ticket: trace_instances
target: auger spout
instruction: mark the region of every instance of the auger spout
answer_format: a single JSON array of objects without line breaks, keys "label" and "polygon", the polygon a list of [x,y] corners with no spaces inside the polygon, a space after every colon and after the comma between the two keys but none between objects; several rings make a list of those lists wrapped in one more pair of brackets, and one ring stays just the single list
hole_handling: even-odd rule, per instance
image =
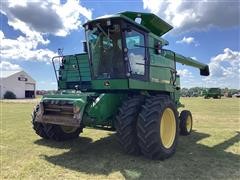
[{"label": "auger spout", "polygon": [[186,65],[194,67],[199,69],[200,71],[200,75],[204,76],[208,76],[209,74],[209,69],[208,65],[201,63],[189,57],[186,57],[177,53],[173,52],[174,51],[164,49],[163,52],[163,56],[173,60],[174,60],[175,58],[176,62]]}]

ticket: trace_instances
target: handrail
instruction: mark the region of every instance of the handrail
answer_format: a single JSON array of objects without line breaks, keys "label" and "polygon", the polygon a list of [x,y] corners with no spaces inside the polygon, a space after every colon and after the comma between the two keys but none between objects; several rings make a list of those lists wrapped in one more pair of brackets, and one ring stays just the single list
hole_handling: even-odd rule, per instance
[{"label": "handrail", "polygon": [[[74,69],[68,68],[64,68],[64,70],[68,72],[71,71],[78,71],[79,79],[80,83],[82,81],[82,77],[86,77],[83,75],[83,76],[81,75],[81,71],[78,59],[76,55],[74,55],[76,62],[77,68],[72,68]],[[67,59],[64,57],[69,57],[67,56],[55,56],[52,58],[52,62],[54,70],[55,76],[57,81],[59,81],[59,74],[56,72],[59,72],[59,69],[56,68],[56,62],[55,62],[57,58],[59,60],[59,64],[61,63],[60,60],[60,58]],[[89,69],[86,67],[82,67],[82,69]],[[66,79],[66,80],[69,78],[67,77],[69,73],[65,73],[67,74]]]},{"label": "handrail", "polygon": [[54,61],[55,57],[56,58],[61,56],[54,56],[52,59],[52,63],[54,70],[55,75],[57,82],[59,80],[57,74],[57,72]]}]

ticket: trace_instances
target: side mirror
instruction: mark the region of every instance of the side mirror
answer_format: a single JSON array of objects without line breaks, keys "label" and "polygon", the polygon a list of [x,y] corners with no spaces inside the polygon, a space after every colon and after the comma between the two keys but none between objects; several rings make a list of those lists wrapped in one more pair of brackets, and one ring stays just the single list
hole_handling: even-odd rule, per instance
[{"label": "side mirror", "polygon": [[88,51],[87,46],[87,42],[85,40],[83,43],[83,51],[87,53]]}]

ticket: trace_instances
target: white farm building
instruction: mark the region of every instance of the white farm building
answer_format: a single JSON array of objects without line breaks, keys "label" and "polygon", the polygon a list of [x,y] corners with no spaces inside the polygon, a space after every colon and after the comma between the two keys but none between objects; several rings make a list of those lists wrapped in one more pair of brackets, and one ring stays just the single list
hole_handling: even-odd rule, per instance
[{"label": "white farm building", "polygon": [[1,71],[0,74],[0,96],[1,100],[6,92],[6,91],[10,91],[14,93],[16,96],[16,98],[34,98],[36,93],[36,81],[24,71],[22,70],[20,71]]}]

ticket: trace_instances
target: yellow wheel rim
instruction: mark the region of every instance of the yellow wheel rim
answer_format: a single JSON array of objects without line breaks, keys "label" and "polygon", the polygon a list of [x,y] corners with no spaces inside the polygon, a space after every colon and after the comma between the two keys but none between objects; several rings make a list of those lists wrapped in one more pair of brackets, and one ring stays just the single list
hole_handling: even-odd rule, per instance
[{"label": "yellow wheel rim", "polygon": [[176,122],[174,113],[172,109],[168,108],[166,108],[163,113],[162,118],[161,116],[160,127],[160,136],[162,143],[165,148],[170,148],[173,144],[175,139],[176,131]]},{"label": "yellow wheel rim", "polygon": [[66,133],[72,133],[76,131],[77,127],[67,126],[61,126],[62,130]]},{"label": "yellow wheel rim", "polygon": [[190,132],[192,127],[192,119],[190,115],[187,117],[186,125],[187,131]]}]

